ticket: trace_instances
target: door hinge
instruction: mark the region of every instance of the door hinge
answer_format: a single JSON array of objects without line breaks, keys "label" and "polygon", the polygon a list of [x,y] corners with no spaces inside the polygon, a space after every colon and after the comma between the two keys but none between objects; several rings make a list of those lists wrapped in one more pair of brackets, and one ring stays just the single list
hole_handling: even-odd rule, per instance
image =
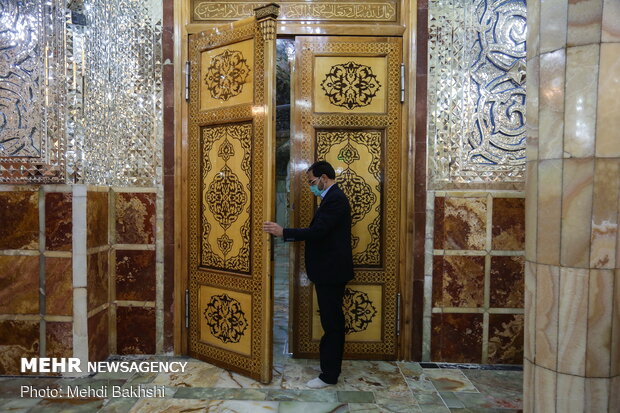
[{"label": "door hinge", "polygon": [[190,62],[186,60],[185,67],[185,100],[189,102],[190,94]]},{"label": "door hinge", "polygon": [[189,291],[187,288],[185,291],[185,327],[188,328],[189,328]]},{"label": "door hinge", "polygon": [[397,295],[397,304],[396,302],[397,308],[396,327],[396,336],[400,336],[401,313],[401,295],[399,292]]},{"label": "door hinge", "polygon": [[400,102],[404,104],[405,98],[405,64],[401,62],[400,69]]}]

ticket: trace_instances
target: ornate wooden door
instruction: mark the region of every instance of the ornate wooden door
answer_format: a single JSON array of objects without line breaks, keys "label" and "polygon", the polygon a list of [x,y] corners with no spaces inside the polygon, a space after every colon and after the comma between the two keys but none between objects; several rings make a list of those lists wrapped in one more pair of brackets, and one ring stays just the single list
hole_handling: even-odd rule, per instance
[{"label": "ornate wooden door", "polygon": [[188,133],[189,151],[188,191],[189,219],[189,355],[241,373],[266,383],[272,380],[272,272],[270,236],[262,232],[262,221],[274,219],[275,70],[275,42],[277,6],[271,5],[257,10],[256,16],[189,37],[189,51],[191,72]]},{"label": "ornate wooden door", "polygon": [[[294,227],[307,227],[318,203],[307,188],[305,171],[314,160],[328,160],[336,170],[338,183],[349,199],[352,209],[352,244],[356,278],[347,285],[344,302],[346,330],[345,358],[392,359],[397,357],[399,250],[400,246],[401,162],[404,147],[401,135],[400,72],[402,39],[396,38],[299,37],[296,41],[295,129],[292,142],[295,200]],[[293,352],[296,357],[316,357],[322,332],[314,289],[306,277],[302,245],[296,245],[294,304]]]}]

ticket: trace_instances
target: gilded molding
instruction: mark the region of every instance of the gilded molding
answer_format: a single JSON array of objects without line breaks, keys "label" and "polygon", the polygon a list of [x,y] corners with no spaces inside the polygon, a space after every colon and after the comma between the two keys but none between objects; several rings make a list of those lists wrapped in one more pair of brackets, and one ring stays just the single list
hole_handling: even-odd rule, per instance
[{"label": "gilded molding", "polygon": [[[395,1],[386,0],[371,2],[351,2],[317,1],[311,2],[294,1],[280,2],[280,19],[290,21],[320,20],[325,21],[364,21],[397,22],[397,7]],[[193,0],[192,21],[229,21],[254,15],[254,9],[265,4],[264,2],[215,2],[207,0]]]}]

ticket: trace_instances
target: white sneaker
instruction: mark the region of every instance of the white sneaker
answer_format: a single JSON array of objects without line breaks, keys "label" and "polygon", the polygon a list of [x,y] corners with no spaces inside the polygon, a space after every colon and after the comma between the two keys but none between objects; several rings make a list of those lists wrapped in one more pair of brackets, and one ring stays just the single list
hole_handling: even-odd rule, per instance
[{"label": "white sneaker", "polygon": [[307,387],[315,389],[319,389],[327,387],[333,384],[326,383],[323,381],[318,377],[307,382],[306,385]]}]

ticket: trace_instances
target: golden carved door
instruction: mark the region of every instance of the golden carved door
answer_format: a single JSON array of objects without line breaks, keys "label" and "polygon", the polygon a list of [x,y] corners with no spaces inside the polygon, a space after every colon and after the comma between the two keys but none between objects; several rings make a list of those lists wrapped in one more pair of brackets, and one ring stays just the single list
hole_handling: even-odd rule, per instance
[{"label": "golden carved door", "polygon": [[[393,359],[397,357],[399,260],[400,256],[401,166],[403,147],[401,132],[400,73],[402,40],[398,38],[328,37],[297,37],[296,44],[295,122],[292,142],[294,206],[293,226],[308,227],[318,202],[307,188],[305,174],[307,168],[314,160],[328,160],[336,169],[337,181],[350,200],[352,211],[352,244],[356,278],[347,285],[344,302],[346,336],[345,358],[378,359]],[[322,332],[314,289],[305,275],[303,245],[296,245],[294,280],[294,305],[293,352],[296,357],[316,357]]]},{"label": "golden carved door", "polygon": [[274,190],[275,80],[275,37],[278,6],[271,5],[256,10],[256,16],[190,36],[189,53],[191,70],[188,135],[189,148],[188,195],[189,350],[191,356],[243,374],[265,383],[271,382],[272,373],[272,272],[270,236],[262,232],[262,221],[273,219]]}]

